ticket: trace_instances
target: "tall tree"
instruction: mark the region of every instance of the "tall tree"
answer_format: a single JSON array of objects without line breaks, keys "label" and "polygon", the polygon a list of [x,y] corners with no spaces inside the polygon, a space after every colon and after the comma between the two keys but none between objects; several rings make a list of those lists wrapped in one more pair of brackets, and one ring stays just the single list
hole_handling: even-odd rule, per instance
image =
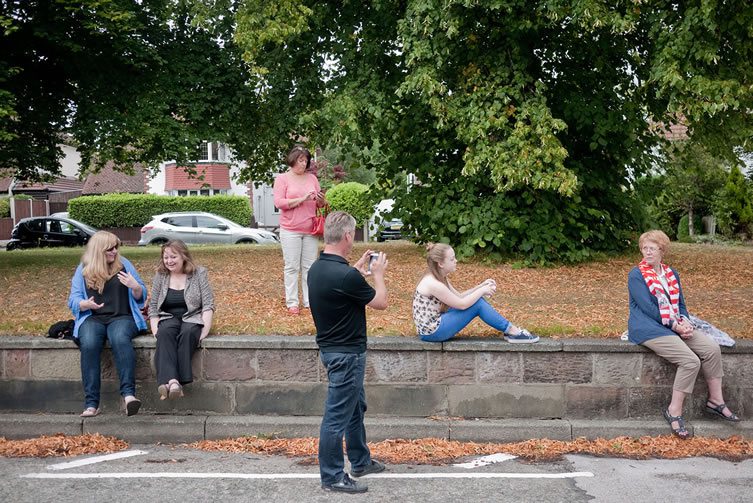
[{"label": "tall tree", "polygon": [[185,162],[196,159],[197,145],[206,139],[237,143],[256,127],[256,98],[249,72],[232,40],[232,11],[226,21],[214,24],[211,31],[192,25],[194,16],[187,3],[180,0],[0,0],[0,26],[4,29],[0,41],[0,166],[11,169],[17,178],[31,179],[58,174],[61,153],[57,147],[62,133],[72,134],[81,153],[83,168],[113,160],[122,169],[130,169],[136,161],[153,166],[167,158]]},{"label": "tall tree", "polygon": [[666,176],[664,180],[664,194],[669,202],[669,206],[681,210],[682,214],[688,214],[688,232],[691,237],[696,233],[694,223],[696,212],[709,209],[716,193],[724,185],[730,167],[719,159],[709,154],[707,150],[695,144],[686,142],[676,142],[670,152],[670,157],[666,166]]},{"label": "tall tree", "polygon": [[[524,253],[532,263],[554,259],[581,260],[594,251],[621,249],[636,226],[634,204],[627,182],[647,169],[660,140],[649,121],[668,123],[684,116],[694,137],[713,153],[732,159],[734,145],[744,145],[753,134],[749,111],[753,106],[753,35],[753,5],[745,1],[644,1],[550,0],[392,0],[328,2],[301,0],[243,0],[238,3],[236,37],[254,71],[266,83],[265,101],[286,110],[276,134],[286,131],[321,144],[331,141],[359,146],[363,162],[376,166],[381,189],[393,189],[397,208],[420,240],[450,241],[463,256],[482,249],[505,253]],[[420,184],[408,191],[394,183],[405,173],[414,173]],[[265,170],[271,164],[260,159],[250,170]]]}]

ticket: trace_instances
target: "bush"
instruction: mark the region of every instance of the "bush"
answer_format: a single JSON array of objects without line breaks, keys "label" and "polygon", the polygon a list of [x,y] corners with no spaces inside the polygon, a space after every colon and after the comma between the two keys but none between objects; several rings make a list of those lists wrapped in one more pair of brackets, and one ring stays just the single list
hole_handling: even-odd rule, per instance
[{"label": "bush", "polygon": [[358,226],[370,218],[373,213],[373,206],[370,199],[367,186],[356,182],[347,182],[336,185],[326,192],[326,197],[333,211],[345,211],[352,215],[356,220]]},{"label": "bush", "polygon": [[737,234],[745,234],[749,236],[753,233],[753,188],[748,180],[744,177],[739,168],[733,167],[725,184],[717,193],[714,202],[714,210],[718,225],[722,233],[728,236],[733,236]]},{"label": "bush", "polygon": [[8,197],[1,197],[0,200],[0,218],[6,218],[10,217],[10,202]]},{"label": "bush", "polygon": [[[687,214],[684,214],[681,218],[678,224],[677,231],[677,240],[681,242],[693,242],[689,234],[689,218]],[[696,235],[701,234],[703,230],[702,224],[702,220],[700,216],[696,214],[694,217],[694,231]]]},{"label": "bush", "polygon": [[205,211],[220,215],[242,226],[249,226],[252,214],[249,199],[241,196],[193,196],[185,197],[161,196],[145,194],[110,194],[99,196],[83,196],[70,200],[68,206],[70,217],[98,228],[142,226],[149,222],[153,215],[176,211]]}]

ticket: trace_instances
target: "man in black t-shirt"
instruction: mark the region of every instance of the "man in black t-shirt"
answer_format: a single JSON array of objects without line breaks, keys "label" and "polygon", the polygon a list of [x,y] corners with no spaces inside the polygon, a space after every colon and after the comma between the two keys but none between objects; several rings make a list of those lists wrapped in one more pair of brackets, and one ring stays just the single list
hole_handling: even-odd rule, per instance
[{"label": "man in black t-shirt", "polygon": [[[352,268],[346,260],[353,247],[356,220],[346,212],[336,211],[326,217],[324,236],[325,248],[309,271],[308,280],[310,307],[317,331],[316,340],[320,350],[320,358],[328,373],[328,392],[324,415],[320,429],[319,460],[322,489],[351,493],[366,492],[367,486],[352,479],[344,470],[342,443],[344,436],[352,476],[357,477],[385,470],[385,466],[371,457],[366,441],[366,434],[363,420],[366,409],[366,400],[363,386],[366,355],[366,306],[382,310],[387,308],[387,295],[384,277],[387,261],[385,254],[379,253],[375,260],[370,261],[372,251],[368,249]],[[365,276],[374,277],[374,289],[366,282]]]}]

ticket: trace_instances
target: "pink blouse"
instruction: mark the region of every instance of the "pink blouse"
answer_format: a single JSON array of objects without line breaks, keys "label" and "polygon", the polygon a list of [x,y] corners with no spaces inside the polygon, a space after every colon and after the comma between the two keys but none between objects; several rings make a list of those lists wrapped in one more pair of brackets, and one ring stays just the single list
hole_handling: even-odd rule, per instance
[{"label": "pink blouse", "polygon": [[316,200],[308,200],[295,207],[290,207],[290,200],[300,198],[312,191],[320,192],[320,185],[316,176],[308,172],[302,181],[287,172],[278,176],[275,180],[273,189],[274,201],[275,206],[281,210],[280,227],[286,230],[295,232],[310,233],[313,229],[313,218],[316,214],[317,206]]}]

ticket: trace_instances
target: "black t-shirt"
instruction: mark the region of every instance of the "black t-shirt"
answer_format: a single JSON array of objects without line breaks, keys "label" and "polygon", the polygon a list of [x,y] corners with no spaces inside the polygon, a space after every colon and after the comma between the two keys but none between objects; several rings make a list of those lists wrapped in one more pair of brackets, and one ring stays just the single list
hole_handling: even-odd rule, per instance
[{"label": "black t-shirt", "polygon": [[366,320],[365,307],[377,294],[358,270],[350,266],[344,258],[337,255],[322,252],[318,260],[311,266],[308,275],[309,298],[311,311],[317,331],[316,341],[322,352],[361,353],[366,351]]},{"label": "black t-shirt", "polygon": [[129,300],[128,287],[121,283],[116,274],[105,283],[103,290],[101,294],[95,289],[86,288],[87,297],[94,297],[94,301],[98,304],[105,304],[102,308],[92,310],[92,318],[102,323],[108,323],[116,318],[123,316],[131,316],[131,310]]}]

